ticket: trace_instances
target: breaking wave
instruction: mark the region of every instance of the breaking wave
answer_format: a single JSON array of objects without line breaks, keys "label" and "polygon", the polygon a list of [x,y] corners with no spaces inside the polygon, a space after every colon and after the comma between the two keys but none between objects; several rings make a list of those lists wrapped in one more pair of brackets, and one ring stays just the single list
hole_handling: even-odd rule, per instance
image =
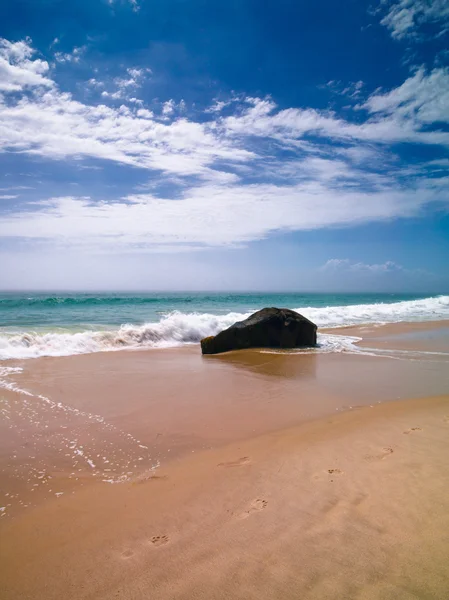
[{"label": "breaking wave", "polygon": [[340,327],[345,326],[378,323],[411,322],[449,319],[449,296],[442,295],[436,297],[387,303],[364,304],[315,308],[311,307],[300,309],[301,313],[321,327]]},{"label": "breaking wave", "polygon": [[[125,349],[174,347],[199,342],[201,338],[215,334],[237,321],[244,319],[250,314],[232,312],[225,315],[217,315],[206,313],[185,313],[174,311],[164,316],[157,322],[140,325],[125,324],[114,330],[71,332],[49,332],[45,333],[33,332],[20,333],[11,331],[0,334],[0,360],[33,358],[41,356],[59,356]],[[331,328],[351,325],[449,319],[449,295],[422,299],[389,303],[363,304],[356,305],[321,307],[303,307],[295,309],[320,326]],[[319,339],[322,349],[329,351],[343,351],[347,348],[350,338],[346,338],[346,346],[343,342],[343,336],[322,335]],[[341,338],[341,344],[334,338]]]}]

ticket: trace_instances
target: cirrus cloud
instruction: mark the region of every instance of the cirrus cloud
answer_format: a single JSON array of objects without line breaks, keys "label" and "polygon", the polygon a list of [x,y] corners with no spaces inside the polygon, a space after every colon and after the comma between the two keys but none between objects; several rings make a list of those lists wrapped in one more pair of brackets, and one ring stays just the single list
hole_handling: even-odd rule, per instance
[{"label": "cirrus cloud", "polygon": [[[447,206],[449,183],[443,157],[403,168],[389,148],[394,144],[431,145],[443,155],[449,146],[449,132],[440,124],[449,122],[449,74],[444,67],[428,72],[422,67],[398,87],[369,95],[362,100],[363,82],[355,84],[359,103],[351,118],[344,118],[331,111],[294,107],[279,109],[273,99],[240,96],[214,103],[193,118],[184,101],[157,101],[159,112],[136,98],[125,99],[127,90],[135,90],[150,72],[148,68],[127,68],[125,76],[114,78],[115,91],[108,91],[96,77],[88,79],[89,89],[96,91],[104,103],[83,101],[60,89],[48,63],[36,57],[30,40],[16,42],[0,41],[0,68],[7,74],[0,103],[0,152],[79,164],[90,169],[92,160],[103,160],[149,174],[148,189],[169,183],[177,187],[178,193],[138,194],[133,191],[105,199],[90,197],[34,197],[33,203],[23,204],[16,213],[9,211],[0,222],[0,235],[5,238],[120,248],[193,248],[245,244],[280,231],[297,231],[349,225],[417,215],[431,203]],[[280,148],[289,158],[278,156]],[[121,100],[120,107],[109,102]]]},{"label": "cirrus cloud", "polygon": [[[440,35],[447,33],[449,26],[449,3],[445,0],[400,0],[390,5],[387,13],[380,22],[390,30],[393,38],[400,40],[409,37],[416,37],[422,25],[428,23],[438,24],[440,27]],[[381,3],[386,4],[385,0]]]}]

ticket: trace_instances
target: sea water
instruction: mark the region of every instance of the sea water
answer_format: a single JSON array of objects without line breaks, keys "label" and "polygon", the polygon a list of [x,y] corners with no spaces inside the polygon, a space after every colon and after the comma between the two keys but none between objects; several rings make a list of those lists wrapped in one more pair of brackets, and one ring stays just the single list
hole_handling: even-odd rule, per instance
[{"label": "sea water", "polygon": [[[0,360],[46,356],[59,356],[122,349],[170,347],[198,343],[202,337],[214,334],[263,307],[274,306],[295,309],[321,327],[331,328],[351,325],[449,319],[449,296],[381,294],[212,293],[0,293]],[[340,352],[349,341],[328,335],[321,338],[320,348]]]}]

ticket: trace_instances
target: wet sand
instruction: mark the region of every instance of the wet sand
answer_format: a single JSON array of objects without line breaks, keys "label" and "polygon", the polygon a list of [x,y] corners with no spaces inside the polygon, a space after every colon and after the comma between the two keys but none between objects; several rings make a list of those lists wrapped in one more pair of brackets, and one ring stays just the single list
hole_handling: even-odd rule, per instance
[{"label": "wet sand", "polygon": [[148,481],[111,486],[94,483],[76,494],[56,498],[2,525],[0,546],[1,596],[5,600],[25,598],[40,600],[79,599],[222,599],[226,598],[385,599],[448,598],[449,590],[447,555],[449,544],[449,469],[449,397],[384,404],[322,420],[172,461]]},{"label": "wet sand", "polygon": [[[161,351],[123,352],[23,361],[23,372],[10,374],[6,380],[33,396],[1,389],[3,418],[0,433],[1,499],[0,536],[0,597],[40,599],[179,598],[449,598],[449,573],[444,560],[449,548],[448,452],[449,448],[449,372],[446,355],[415,357],[428,343],[417,338],[411,355],[389,356],[242,352],[202,358],[196,347]],[[372,347],[375,337],[392,338],[405,332],[392,327],[365,333],[364,345]],[[406,332],[433,331],[420,325]],[[363,331],[351,329],[350,335],[360,337]]]},{"label": "wet sand", "polygon": [[0,453],[1,489],[10,492],[8,499],[0,497],[0,506],[6,505],[8,516],[25,507],[33,506],[57,493],[74,489],[92,479],[115,481],[144,477],[160,464],[177,457],[252,437],[339,412],[392,400],[442,394],[449,390],[449,363],[440,356],[417,360],[379,356],[347,354],[306,354],[268,353],[256,351],[236,352],[214,357],[202,357],[197,347],[154,351],[118,352],[22,361],[23,372],[11,374],[6,380],[32,396],[6,390],[1,392],[3,420],[0,425]]},{"label": "wet sand", "polygon": [[417,351],[433,353],[449,353],[449,321],[443,319],[442,321],[407,323],[407,322],[348,327],[335,330],[321,330],[331,333],[335,331],[342,335],[356,336],[363,339],[357,344],[362,348],[372,347],[389,350],[396,349],[411,351]]}]

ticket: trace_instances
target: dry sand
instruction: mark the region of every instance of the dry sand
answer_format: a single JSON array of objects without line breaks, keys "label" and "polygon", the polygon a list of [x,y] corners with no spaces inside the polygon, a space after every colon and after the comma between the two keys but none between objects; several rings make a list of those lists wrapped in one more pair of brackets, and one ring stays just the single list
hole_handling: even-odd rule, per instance
[{"label": "dry sand", "polygon": [[[195,348],[162,352],[130,352],[26,361],[23,373],[11,376],[16,385],[42,397],[1,390],[4,420],[0,431],[1,490],[9,490],[2,503],[11,504],[0,519],[0,596],[1,600],[218,599],[449,599],[449,469],[449,371],[445,357],[414,359],[345,355],[289,355],[252,352],[202,359]],[[128,475],[126,483],[108,484],[100,480]],[[385,329],[383,337],[404,333]],[[163,465],[151,470],[158,459]]]},{"label": "dry sand", "polygon": [[447,558],[449,543],[449,397],[390,403],[341,415],[174,461],[145,482],[112,486],[93,484],[75,495],[62,496],[4,524],[1,533],[1,599],[187,599],[262,598],[341,599],[445,599],[449,597],[449,572]]}]

